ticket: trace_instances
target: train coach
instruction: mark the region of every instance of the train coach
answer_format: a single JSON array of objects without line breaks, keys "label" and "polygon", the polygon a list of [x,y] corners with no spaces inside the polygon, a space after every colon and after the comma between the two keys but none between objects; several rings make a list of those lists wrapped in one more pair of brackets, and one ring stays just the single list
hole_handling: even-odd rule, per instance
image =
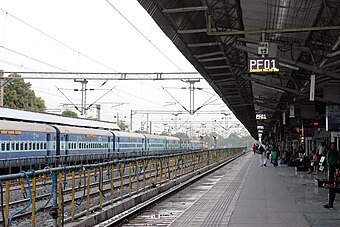
[{"label": "train coach", "polygon": [[52,139],[56,137],[56,130],[52,126],[44,124],[29,123],[9,121],[2,120],[0,123],[0,159],[34,156],[45,156],[49,154],[55,153],[56,146],[56,142]]},{"label": "train coach", "polygon": [[[87,154],[103,154],[113,152],[125,153],[130,152],[139,153],[137,152],[152,151],[179,150],[198,149],[200,144],[186,139],[181,139],[176,137],[134,133],[101,129],[79,127],[51,124],[36,123],[0,120],[0,161],[0,168],[4,167],[4,160],[22,158],[57,156],[84,155]],[[11,161],[11,166],[17,166],[18,162]]]}]

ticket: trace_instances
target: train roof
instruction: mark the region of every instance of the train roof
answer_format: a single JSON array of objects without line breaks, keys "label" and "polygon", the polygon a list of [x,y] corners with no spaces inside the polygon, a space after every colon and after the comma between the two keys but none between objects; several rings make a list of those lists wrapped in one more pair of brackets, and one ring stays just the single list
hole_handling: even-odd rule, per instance
[{"label": "train roof", "polygon": [[115,136],[121,137],[125,137],[140,138],[145,139],[145,136],[142,134],[132,132],[116,131],[112,131],[113,134],[115,134]]},{"label": "train roof", "polygon": [[0,120],[0,130],[4,130],[11,131],[9,130],[20,131],[37,132],[41,132],[52,133],[57,131],[52,127],[52,126],[44,124],[32,123],[22,122],[14,121]]},{"label": "train roof", "polygon": [[61,133],[70,134],[84,134],[89,135],[106,136],[111,136],[113,135],[109,131],[101,129],[96,129],[79,127],[67,126],[57,125],[55,125],[53,126],[59,129]]},{"label": "train roof", "polygon": [[0,119],[12,120],[13,121],[18,121],[35,122],[40,123],[57,124],[75,126],[85,127],[92,128],[100,128],[114,130],[120,130],[117,124],[110,122],[99,121],[83,119],[73,118],[66,117],[58,115],[43,113],[39,113],[27,111],[11,109],[0,107]]},{"label": "train roof", "polygon": [[177,137],[169,136],[165,136],[167,140],[172,140],[179,141],[181,140]]},{"label": "train roof", "polygon": [[147,140],[148,139],[162,139],[166,140],[166,136],[155,135],[151,134],[144,134]]}]

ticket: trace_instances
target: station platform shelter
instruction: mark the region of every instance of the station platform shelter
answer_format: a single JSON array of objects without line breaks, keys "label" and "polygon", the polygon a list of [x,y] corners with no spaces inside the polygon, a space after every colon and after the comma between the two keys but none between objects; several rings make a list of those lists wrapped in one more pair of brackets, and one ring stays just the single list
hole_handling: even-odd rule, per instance
[{"label": "station platform shelter", "polygon": [[340,226],[340,195],[335,200],[334,209],[328,209],[322,207],[327,203],[328,195],[328,189],[318,187],[316,179],[323,178],[324,174],[322,172],[314,175],[304,172],[296,171],[295,167],[291,167],[284,165],[275,167],[267,161],[267,167],[261,167],[259,161],[259,155],[249,152],[240,158],[229,167],[222,168],[216,172],[216,176],[209,176],[210,180],[218,175],[219,179],[215,185],[211,188],[169,226],[228,226],[232,227],[251,226],[291,226]]}]

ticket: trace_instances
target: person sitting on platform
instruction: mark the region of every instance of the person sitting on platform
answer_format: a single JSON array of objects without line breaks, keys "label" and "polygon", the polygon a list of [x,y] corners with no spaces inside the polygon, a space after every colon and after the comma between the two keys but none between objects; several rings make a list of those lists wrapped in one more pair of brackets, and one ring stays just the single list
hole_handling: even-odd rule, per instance
[{"label": "person sitting on platform", "polygon": [[287,156],[286,151],[282,151],[280,157],[280,165],[282,168],[283,164],[287,164],[286,163]]},{"label": "person sitting on platform", "polygon": [[312,152],[311,165],[309,173],[316,174],[318,173],[318,163],[319,161],[318,154],[314,149]]},{"label": "person sitting on platform", "polygon": [[329,184],[325,184],[324,187],[329,189],[328,199],[328,203],[323,206],[323,207],[328,209],[333,208],[333,204],[335,199],[336,193],[340,193],[340,166],[338,165],[337,165],[335,173],[333,179],[334,177],[334,181]]}]

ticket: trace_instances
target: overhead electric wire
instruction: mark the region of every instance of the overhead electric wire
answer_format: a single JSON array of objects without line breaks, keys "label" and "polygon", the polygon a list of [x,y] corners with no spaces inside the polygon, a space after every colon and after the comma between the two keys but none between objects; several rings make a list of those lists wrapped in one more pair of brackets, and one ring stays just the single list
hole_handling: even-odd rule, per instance
[{"label": "overhead electric wire", "polygon": [[93,105],[107,94],[110,92],[115,88],[117,87],[115,86],[113,87],[108,91],[100,97],[86,108],[87,109],[88,109]]},{"label": "overhead electric wire", "polygon": [[131,22],[117,9],[114,5],[107,0],[106,1],[115,11],[119,13],[119,15],[123,17],[134,29],[148,41],[149,41],[150,44],[160,53],[170,62],[179,70],[181,70],[181,68],[176,65],[168,56],[164,53],[149,39]]},{"label": "overhead electric wire", "polygon": [[7,21],[7,15],[9,14],[5,13],[4,24],[3,32],[2,39],[2,44],[0,45],[4,45],[5,33]]},{"label": "overhead electric wire", "polygon": [[1,59],[0,58],[0,62],[2,62],[6,64],[11,65],[18,68],[22,68],[32,71],[36,71],[30,68],[24,67],[23,65],[19,65],[15,63],[11,62]]},{"label": "overhead electric wire", "polygon": [[66,99],[74,106],[74,108],[80,112],[81,112],[78,108],[65,94],[56,86],[57,90],[61,92]]},{"label": "overhead electric wire", "polygon": [[42,91],[38,89],[34,89],[34,91],[36,91],[40,93],[42,93],[53,96],[57,97],[64,98],[64,96],[56,95],[58,94],[53,94],[48,92]]},{"label": "overhead electric wire", "polygon": [[33,29],[44,35],[53,40],[66,47],[91,60],[96,63],[105,67],[116,72],[118,71],[96,60],[85,54],[84,54],[77,50],[64,43],[60,41],[48,34],[31,25],[17,17],[9,13],[1,8],[0,7],[0,11],[2,11],[7,15],[9,15],[20,22]]},{"label": "overhead electric wire", "polygon": [[186,108],[172,95],[163,87],[162,86],[163,90],[164,90],[176,101],[180,106],[181,104],[181,107],[185,110],[190,113],[189,109],[188,111],[187,109],[188,108]]},{"label": "overhead electric wire", "polygon": [[205,106],[209,105],[209,104],[214,102],[220,99],[221,98],[218,98],[214,100],[213,99],[210,103],[209,101],[216,95],[211,96],[208,100],[207,100],[199,107],[194,110],[194,114],[195,113],[199,110]]},{"label": "overhead electric wire", "polygon": [[[90,59],[95,62],[104,66],[112,70],[117,71],[103,64],[88,56],[83,54],[71,47],[67,45],[38,29],[29,24],[22,20],[7,12],[0,8],[0,10],[4,12],[6,15],[6,19],[8,14],[9,15],[11,16],[22,23],[39,32],[43,34],[51,39],[76,52]],[[62,71],[67,72],[67,70],[61,68],[48,63],[32,57],[14,50],[13,50],[2,45],[0,47],[8,51],[12,52],[16,54],[35,61]],[[66,98],[73,104],[65,95],[61,92],[64,96]],[[74,107],[79,111],[76,106]],[[7,64],[10,62],[6,62]],[[13,63],[10,64],[14,65]],[[59,89],[58,89],[59,91],[61,90]],[[3,36],[4,37],[4,33]],[[4,42],[4,38],[3,39]]]},{"label": "overhead electric wire", "polygon": [[33,60],[46,65],[60,70],[63,71],[67,72],[67,71],[63,69],[58,67],[42,61],[38,59],[34,58],[19,52],[13,50],[3,46],[0,46],[2,48],[9,51],[14,53],[18,55],[20,55]]}]

